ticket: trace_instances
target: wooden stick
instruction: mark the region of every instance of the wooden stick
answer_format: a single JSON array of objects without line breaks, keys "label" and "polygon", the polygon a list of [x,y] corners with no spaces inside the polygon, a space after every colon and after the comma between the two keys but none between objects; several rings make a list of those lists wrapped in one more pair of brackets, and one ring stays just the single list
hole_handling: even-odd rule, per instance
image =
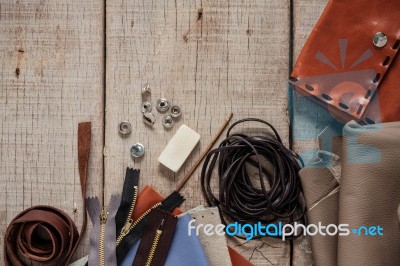
[{"label": "wooden stick", "polygon": [[187,174],[186,175],[178,184],[175,190],[177,192],[179,192],[194,172],[200,164],[211,149],[214,145],[225,129],[228,125],[231,119],[232,119],[233,113],[231,113],[229,117],[228,117],[215,135],[207,147],[203,152]]}]

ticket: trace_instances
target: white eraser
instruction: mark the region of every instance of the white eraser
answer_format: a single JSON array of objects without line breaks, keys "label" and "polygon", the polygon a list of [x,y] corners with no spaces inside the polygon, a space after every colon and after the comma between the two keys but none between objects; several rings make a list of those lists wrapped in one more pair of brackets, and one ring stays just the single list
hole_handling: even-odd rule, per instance
[{"label": "white eraser", "polygon": [[196,132],[187,126],[183,124],[176,132],[160,155],[158,159],[159,162],[174,172],[178,172],[180,168],[183,164],[194,148],[200,140],[200,135]]}]

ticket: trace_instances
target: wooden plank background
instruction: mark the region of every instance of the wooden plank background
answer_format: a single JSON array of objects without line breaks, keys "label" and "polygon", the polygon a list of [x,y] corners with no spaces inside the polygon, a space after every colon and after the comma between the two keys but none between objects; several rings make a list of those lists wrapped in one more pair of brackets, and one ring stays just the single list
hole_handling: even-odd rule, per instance
[{"label": "wooden plank background", "polygon": [[[292,148],[301,155],[305,163],[313,156],[314,151],[318,150],[318,143],[317,139],[322,130],[330,123],[331,117],[326,109],[304,97],[297,94],[293,91],[289,91],[290,96],[290,100],[292,139]],[[293,45],[292,49],[293,55],[293,62],[295,62],[301,51],[309,35],[329,0],[294,0],[292,8],[293,20]],[[293,255],[292,259],[293,265],[313,265],[310,237],[303,237],[293,241]]]},{"label": "wooden plank background", "polygon": [[[41,204],[48,204],[66,211],[80,225],[82,207],[77,160],[77,124],[82,121],[93,121],[93,141],[88,184],[90,194],[100,194],[102,190],[102,168],[103,124],[102,83],[103,77],[102,42],[103,6],[101,1],[93,0],[54,1],[2,1],[0,5],[0,172],[1,179],[0,190],[0,236],[1,261],[3,257],[3,243],[6,226],[22,210],[31,206]],[[89,239],[85,238],[77,254],[77,258],[86,253]]]},{"label": "wooden plank background", "polygon": [[[165,195],[173,191],[176,183],[189,169],[226,117],[233,111],[235,120],[251,116],[265,119],[275,125],[287,145],[289,145],[289,103],[286,80],[290,71],[291,51],[296,58],[327,0],[206,1],[202,0],[177,1],[75,0],[7,1],[0,3],[0,176],[0,249],[2,254],[4,232],[11,219],[26,207],[39,204],[47,204],[63,209],[80,225],[82,216],[77,162],[76,135],[78,121],[93,121],[93,139],[89,180],[89,195],[103,195],[106,205],[111,194],[121,192],[125,168],[129,166],[141,169],[141,188],[148,183]],[[232,239],[231,245],[257,265],[312,265],[308,239],[294,242],[291,259],[291,245],[276,240],[264,239],[244,244]],[[157,164],[157,156],[181,124],[186,124],[201,134],[201,141],[177,175]],[[151,83],[151,103],[162,96],[182,107],[183,115],[172,130],[165,130],[161,124],[162,114],[154,111],[157,121],[153,128],[144,126],[139,108],[142,98],[140,90],[145,82]],[[299,151],[312,148],[313,142],[301,141],[301,128],[310,125],[310,118],[301,116],[301,108],[307,108],[294,97],[293,145]],[[199,169],[181,192],[186,198],[183,208],[188,209],[204,203],[199,184]],[[147,155],[134,161],[129,154],[129,148],[136,142],[144,143]],[[129,119],[133,126],[132,134],[123,138],[118,134],[118,122]],[[76,256],[86,255],[88,242],[86,237]],[[316,135],[320,129],[310,129]],[[291,37],[291,24],[295,28]]]}]

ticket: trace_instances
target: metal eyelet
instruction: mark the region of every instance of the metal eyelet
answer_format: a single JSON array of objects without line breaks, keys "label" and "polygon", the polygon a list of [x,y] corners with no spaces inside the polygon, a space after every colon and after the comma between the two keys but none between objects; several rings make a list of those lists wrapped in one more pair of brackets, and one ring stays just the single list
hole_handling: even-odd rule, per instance
[{"label": "metal eyelet", "polygon": [[140,109],[142,113],[147,113],[152,111],[152,104],[150,102],[146,101],[145,101],[141,103],[141,107]]},{"label": "metal eyelet", "polygon": [[130,151],[131,156],[136,158],[139,157],[143,156],[145,152],[145,148],[143,144],[139,143],[134,144],[131,148]]},{"label": "metal eyelet", "polygon": [[165,112],[169,110],[170,106],[170,104],[166,98],[159,98],[161,99],[157,100],[156,107],[159,112]]},{"label": "metal eyelet", "polygon": [[147,93],[151,93],[151,91],[149,83],[145,83],[141,90],[142,95],[143,94]]},{"label": "metal eyelet", "polygon": [[178,106],[172,106],[171,109],[171,115],[173,118],[177,118],[181,116],[181,108]]},{"label": "metal eyelet", "polygon": [[377,34],[376,32],[373,38],[373,43],[376,47],[380,48],[384,47],[387,43],[388,39],[386,35],[385,34],[381,32],[377,32]]},{"label": "metal eyelet", "polygon": [[147,113],[143,113],[143,119],[144,123],[146,123],[148,125],[153,126],[156,121],[156,120],[155,116],[151,113],[149,112],[145,112]]},{"label": "metal eyelet", "polygon": [[122,135],[126,135],[130,133],[132,129],[131,123],[128,121],[123,121],[119,123],[118,129],[119,131]]},{"label": "metal eyelet", "polygon": [[172,116],[170,115],[165,115],[162,119],[162,123],[165,128],[172,128],[175,124],[175,122]]}]

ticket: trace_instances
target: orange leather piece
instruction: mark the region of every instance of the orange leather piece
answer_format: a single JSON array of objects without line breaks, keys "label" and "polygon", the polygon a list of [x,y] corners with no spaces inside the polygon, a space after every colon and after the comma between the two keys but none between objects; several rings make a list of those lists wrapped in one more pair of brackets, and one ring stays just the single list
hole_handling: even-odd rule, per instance
[{"label": "orange leather piece", "polygon": [[232,266],[255,266],[251,262],[246,259],[236,251],[232,248],[229,246],[228,245],[228,249],[232,264]]},{"label": "orange leather piece", "polygon": [[[343,121],[352,119],[379,122],[400,121],[400,90],[399,86],[400,78],[399,72],[400,66],[396,59],[399,48],[400,26],[397,22],[400,8],[400,1],[330,0],[314,28],[302,50],[294,67],[290,83],[302,94],[308,96],[327,107],[333,115]],[[373,38],[377,32],[383,32],[387,37],[387,43],[384,47],[378,48],[373,43]]]},{"label": "orange leather piece", "polygon": [[[133,214],[134,220],[138,218],[138,217],[157,203],[165,199],[161,194],[148,185],[139,193]],[[246,259],[232,248],[228,246],[228,248],[231,260],[233,266],[252,266],[253,264]],[[182,210],[176,208],[173,212],[174,215],[178,215],[182,213]]]}]

